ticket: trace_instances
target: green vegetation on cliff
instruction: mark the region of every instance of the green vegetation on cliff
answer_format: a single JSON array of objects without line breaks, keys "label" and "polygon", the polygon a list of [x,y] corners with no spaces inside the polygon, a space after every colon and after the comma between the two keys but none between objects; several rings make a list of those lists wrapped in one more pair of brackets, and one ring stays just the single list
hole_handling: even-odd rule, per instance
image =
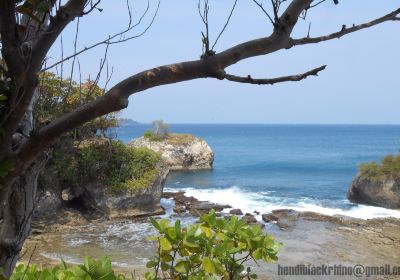
[{"label": "green vegetation on cliff", "polygon": [[[118,125],[118,121],[115,114],[108,114],[92,121],[64,136],[53,148],[50,152],[51,158],[47,166],[47,170],[54,170],[62,186],[68,187],[72,186],[79,187],[89,183],[95,183],[107,186],[114,193],[126,190],[134,192],[147,187],[152,183],[158,172],[157,166],[161,158],[152,151],[144,148],[138,149],[129,147],[121,142],[102,138],[109,129]],[[104,94],[104,90],[97,86],[95,82],[91,81],[79,84],[69,79],[63,79],[52,73],[45,72],[41,77],[39,89],[40,93],[35,112],[36,127],[40,127],[67,112]]]},{"label": "green vegetation on cliff", "polygon": [[94,139],[94,140],[83,142],[71,153],[66,153],[60,149],[56,151],[52,160],[53,165],[57,172],[59,177],[65,185],[81,186],[82,184],[95,183],[107,186],[112,193],[116,193],[127,190],[134,193],[141,189],[149,187],[157,175],[159,166],[161,159],[159,155],[153,151],[145,148],[132,148],[119,141],[112,141],[104,139]]},{"label": "green vegetation on cliff", "polygon": [[380,163],[373,162],[360,164],[359,169],[361,176],[366,176],[372,179],[395,179],[400,178],[400,155],[395,156],[391,155],[387,155]]}]

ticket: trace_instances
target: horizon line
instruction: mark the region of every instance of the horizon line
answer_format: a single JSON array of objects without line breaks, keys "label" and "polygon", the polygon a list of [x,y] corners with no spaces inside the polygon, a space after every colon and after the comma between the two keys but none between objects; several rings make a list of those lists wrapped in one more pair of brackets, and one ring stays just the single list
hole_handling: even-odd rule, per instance
[{"label": "horizon line", "polygon": [[[214,122],[216,123],[203,122],[205,123],[199,122],[164,122],[170,125],[291,125],[296,126],[305,125],[322,126],[320,125],[331,126],[400,126],[400,123],[256,123],[258,122],[250,123],[226,123],[220,122],[222,123]],[[131,119],[123,119],[126,120],[132,121],[137,124],[146,125],[150,125],[153,123],[149,122],[142,122]]]}]

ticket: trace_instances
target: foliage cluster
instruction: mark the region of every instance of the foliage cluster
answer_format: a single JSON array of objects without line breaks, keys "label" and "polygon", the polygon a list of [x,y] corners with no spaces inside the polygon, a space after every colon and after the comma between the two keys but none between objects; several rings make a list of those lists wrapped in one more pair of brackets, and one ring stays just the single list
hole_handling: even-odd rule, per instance
[{"label": "foliage cluster", "polygon": [[400,179],[400,155],[395,156],[389,155],[382,159],[380,164],[375,163],[377,162],[364,163],[359,166],[359,171],[362,176],[366,176],[372,179]]},{"label": "foliage cluster", "polygon": [[245,267],[246,262],[252,260],[256,262],[260,260],[267,262],[276,261],[280,244],[272,236],[265,234],[259,225],[248,225],[245,221],[233,216],[228,219],[217,217],[213,209],[210,213],[202,216],[199,223],[182,228],[179,220],[172,225],[170,221],[165,219],[157,220],[151,219],[152,224],[158,230],[158,235],[150,238],[158,244],[157,256],[147,263],[147,267],[155,269],[150,279],[169,279],[192,280],[214,279],[233,280],[257,278],[256,274],[252,273],[250,267]]},{"label": "foliage cluster", "polygon": [[[36,103],[34,112],[35,116],[36,126],[39,127],[44,125],[85,103],[92,101],[104,94],[104,89],[100,88],[96,83],[90,80],[83,83],[78,83],[69,79],[64,79],[51,72],[45,72],[40,75],[40,84],[38,88],[38,99]],[[103,134],[103,136],[108,129],[117,126],[116,114],[108,114],[108,115],[98,118],[73,131],[69,136],[74,138],[75,140],[88,138],[96,134]]]},{"label": "foliage cluster", "polygon": [[[101,258],[99,261],[89,257],[86,257],[84,263],[85,264],[68,266],[64,261],[59,265],[52,268],[41,268],[35,265],[26,266],[23,264],[18,265],[9,280],[134,280],[135,276],[128,276],[120,274],[116,274],[112,268],[111,260],[106,257]],[[0,274],[0,280],[1,278],[1,272]]]},{"label": "foliage cluster", "polygon": [[141,189],[148,187],[154,179],[158,172],[159,163],[161,159],[159,155],[153,151],[146,148],[136,148],[130,147],[119,141],[115,141],[100,139],[80,143],[79,147],[74,150],[76,152],[67,154],[60,150],[55,151],[52,161],[52,166],[55,168],[62,183],[68,186],[74,186],[78,187],[89,182],[96,182],[108,186],[111,192],[116,193],[127,190],[133,193]]},{"label": "foliage cluster", "polygon": [[145,131],[143,136],[151,141],[160,141],[167,138],[169,134],[169,125],[164,122],[165,121],[159,120],[157,120],[152,122],[152,130],[150,131]]}]

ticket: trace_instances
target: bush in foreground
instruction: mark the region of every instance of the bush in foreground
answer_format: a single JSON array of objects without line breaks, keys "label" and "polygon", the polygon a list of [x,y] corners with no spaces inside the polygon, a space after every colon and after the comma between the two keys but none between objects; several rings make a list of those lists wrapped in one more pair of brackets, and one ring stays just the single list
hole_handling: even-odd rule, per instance
[{"label": "bush in foreground", "polygon": [[[111,261],[106,257],[101,258],[100,260],[96,260],[86,256],[84,264],[68,266],[63,260],[61,265],[50,268],[40,268],[35,265],[27,266],[23,264],[18,265],[9,280],[135,280],[135,276],[128,276],[120,274],[116,274],[112,268]],[[4,279],[0,274],[0,279]]]},{"label": "bush in foreground", "polygon": [[267,262],[276,261],[280,244],[270,235],[265,234],[259,225],[248,225],[244,220],[240,220],[237,216],[232,216],[228,219],[216,217],[215,212],[211,211],[208,215],[203,215],[197,224],[182,228],[179,219],[172,226],[170,221],[165,219],[157,220],[151,219],[152,224],[157,230],[159,234],[150,238],[158,243],[157,257],[147,263],[147,268],[153,268],[154,272],[146,276],[150,279],[172,279],[191,280],[214,279],[234,280],[243,279],[257,278],[256,274],[252,273],[250,267],[245,267],[246,262],[252,260],[256,262],[260,260]]}]

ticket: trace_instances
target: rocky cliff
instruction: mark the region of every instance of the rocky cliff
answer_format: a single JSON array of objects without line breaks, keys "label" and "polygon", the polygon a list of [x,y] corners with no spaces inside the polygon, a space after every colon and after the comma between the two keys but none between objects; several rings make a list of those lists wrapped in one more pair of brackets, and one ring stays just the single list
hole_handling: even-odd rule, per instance
[{"label": "rocky cliff", "polygon": [[193,170],[212,169],[214,158],[214,154],[211,148],[204,140],[188,134],[169,134],[165,139],[159,140],[153,140],[143,137],[132,140],[129,144],[132,147],[145,147],[161,154],[162,158],[171,170]]},{"label": "rocky cliff", "polygon": [[357,203],[366,204],[388,208],[393,209],[400,209],[400,179],[396,179],[389,177],[373,177],[366,175],[358,174],[351,184],[348,191],[348,197],[350,201]]},{"label": "rocky cliff", "polygon": [[[111,193],[108,187],[98,183],[94,182],[77,187],[70,187],[66,188],[62,186],[55,175],[47,172],[45,180],[48,182],[41,182],[38,196],[38,200],[34,216],[40,219],[50,216],[59,216],[66,211],[73,211],[84,215],[88,220],[101,218],[112,219],[132,219],[147,216],[163,214],[165,210],[160,206],[160,202],[165,182],[170,169],[164,165],[160,165],[156,176],[148,188],[141,189],[136,192],[124,191],[117,194]],[[71,219],[75,219],[72,215]]]}]

